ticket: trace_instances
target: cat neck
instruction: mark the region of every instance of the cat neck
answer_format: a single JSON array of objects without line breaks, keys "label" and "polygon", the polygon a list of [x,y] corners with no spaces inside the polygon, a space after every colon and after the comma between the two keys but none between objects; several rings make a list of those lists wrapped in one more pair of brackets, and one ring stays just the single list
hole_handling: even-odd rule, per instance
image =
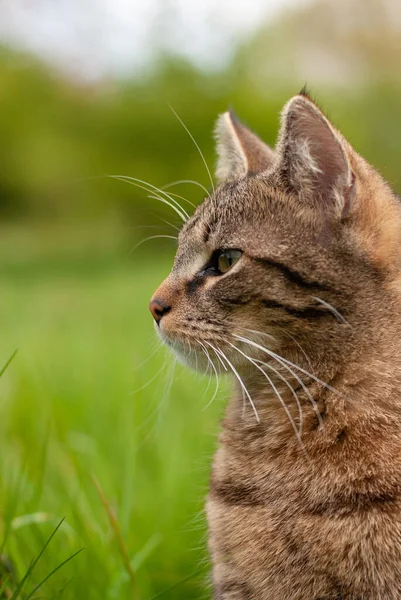
[{"label": "cat neck", "polygon": [[241,382],[237,379],[233,398],[227,411],[225,424],[228,429],[256,430],[271,435],[278,432],[282,440],[286,438],[294,440],[301,435],[313,436],[324,428],[327,442],[335,440],[354,422],[363,420],[367,427],[376,427],[377,423],[386,420],[401,428],[401,324],[393,323],[356,344],[351,328],[348,338],[344,337],[343,351],[334,355],[329,350],[323,355],[314,344],[307,354],[300,346],[291,352],[287,349],[275,357],[266,357],[265,365],[257,361],[240,372]]}]

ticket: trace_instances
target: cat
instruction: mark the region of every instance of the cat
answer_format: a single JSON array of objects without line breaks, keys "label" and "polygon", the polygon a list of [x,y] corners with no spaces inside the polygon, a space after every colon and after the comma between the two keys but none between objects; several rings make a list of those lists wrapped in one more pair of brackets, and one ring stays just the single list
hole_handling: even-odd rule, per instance
[{"label": "cat", "polygon": [[207,507],[214,599],[222,600],[401,600],[401,203],[382,177],[356,152],[304,90],[284,106],[277,146],[273,151],[228,111],[217,120],[218,188],[206,198],[180,232],[176,257],[170,274],[154,294],[150,306],[160,338],[190,365],[209,372],[231,371],[236,389],[227,409],[213,466]]}]

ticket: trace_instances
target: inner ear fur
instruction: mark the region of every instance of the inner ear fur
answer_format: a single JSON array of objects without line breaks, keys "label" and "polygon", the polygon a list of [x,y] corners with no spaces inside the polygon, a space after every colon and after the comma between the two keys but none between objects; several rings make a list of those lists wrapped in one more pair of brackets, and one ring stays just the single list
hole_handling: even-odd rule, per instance
[{"label": "inner ear fur", "polygon": [[307,96],[300,94],[291,99],[284,108],[282,115],[282,122],[277,149],[279,157],[278,170],[282,184],[297,194],[308,204],[319,204],[324,210],[333,211],[342,216],[346,216],[350,210],[355,182],[355,177],[352,171],[342,139],[335,129],[312,100]]},{"label": "inner ear fur", "polygon": [[220,116],[216,124],[215,132],[217,143],[217,154],[218,156],[216,174],[219,183],[238,180],[248,175],[256,174],[264,171],[270,168],[274,162],[276,158],[275,152],[258,137],[239,121],[232,111],[228,111]]}]

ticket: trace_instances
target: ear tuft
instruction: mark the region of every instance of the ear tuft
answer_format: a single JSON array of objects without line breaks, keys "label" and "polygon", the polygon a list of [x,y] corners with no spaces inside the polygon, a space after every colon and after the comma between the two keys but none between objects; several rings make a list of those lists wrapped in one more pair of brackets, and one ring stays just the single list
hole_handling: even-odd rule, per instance
[{"label": "ear tuft", "polygon": [[218,157],[216,175],[219,183],[238,180],[246,176],[261,172],[269,168],[275,160],[275,153],[253,133],[238,120],[234,113],[231,110],[219,116],[216,124],[215,133],[217,144],[217,153]]},{"label": "ear tuft", "polygon": [[310,204],[319,204],[328,210],[333,209],[337,214],[339,210],[343,216],[349,209],[351,195],[354,185],[354,178],[342,139],[314,102],[304,94],[300,94],[291,99],[284,108],[282,115],[282,124],[278,146],[280,158],[279,169],[281,182],[295,192],[305,201]]},{"label": "ear tuft", "polygon": [[308,89],[306,83],[302,88],[299,93],[300,96],[304,96],[309,99],[311,99],[311,95]]}]

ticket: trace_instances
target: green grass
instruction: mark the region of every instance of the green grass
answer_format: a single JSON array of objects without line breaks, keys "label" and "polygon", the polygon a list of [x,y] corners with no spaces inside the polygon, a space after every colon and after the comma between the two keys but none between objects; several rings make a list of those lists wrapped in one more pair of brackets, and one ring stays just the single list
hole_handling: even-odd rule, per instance
[{"label": "green grass", "polygon": [[[146,304],[152,292],[170,268],[171,254],[166,252],[162,261],[137,257],[74,256],[70,259],[52,254],[35,256],[20,249],[16,260],[10,247],[0,269],[0,295],[1,367],[18,347],[18,352],[0,379],[0,553],[15,565],[15,574],[5,573],[0,559],[0,591],[16,598],[61,598],[65,600],[158,599],[210,598],[203,505],[225,392],[207,410],[203,410],[214,391],[214,381],[207,390],[207,381],[179,366],[172,374],[173,357],[162,348],[155,352],[156,338]],[[83,547],[82,551],[48,577],[52,571]],[[29,596],[44,579],[43,585]]]}]

